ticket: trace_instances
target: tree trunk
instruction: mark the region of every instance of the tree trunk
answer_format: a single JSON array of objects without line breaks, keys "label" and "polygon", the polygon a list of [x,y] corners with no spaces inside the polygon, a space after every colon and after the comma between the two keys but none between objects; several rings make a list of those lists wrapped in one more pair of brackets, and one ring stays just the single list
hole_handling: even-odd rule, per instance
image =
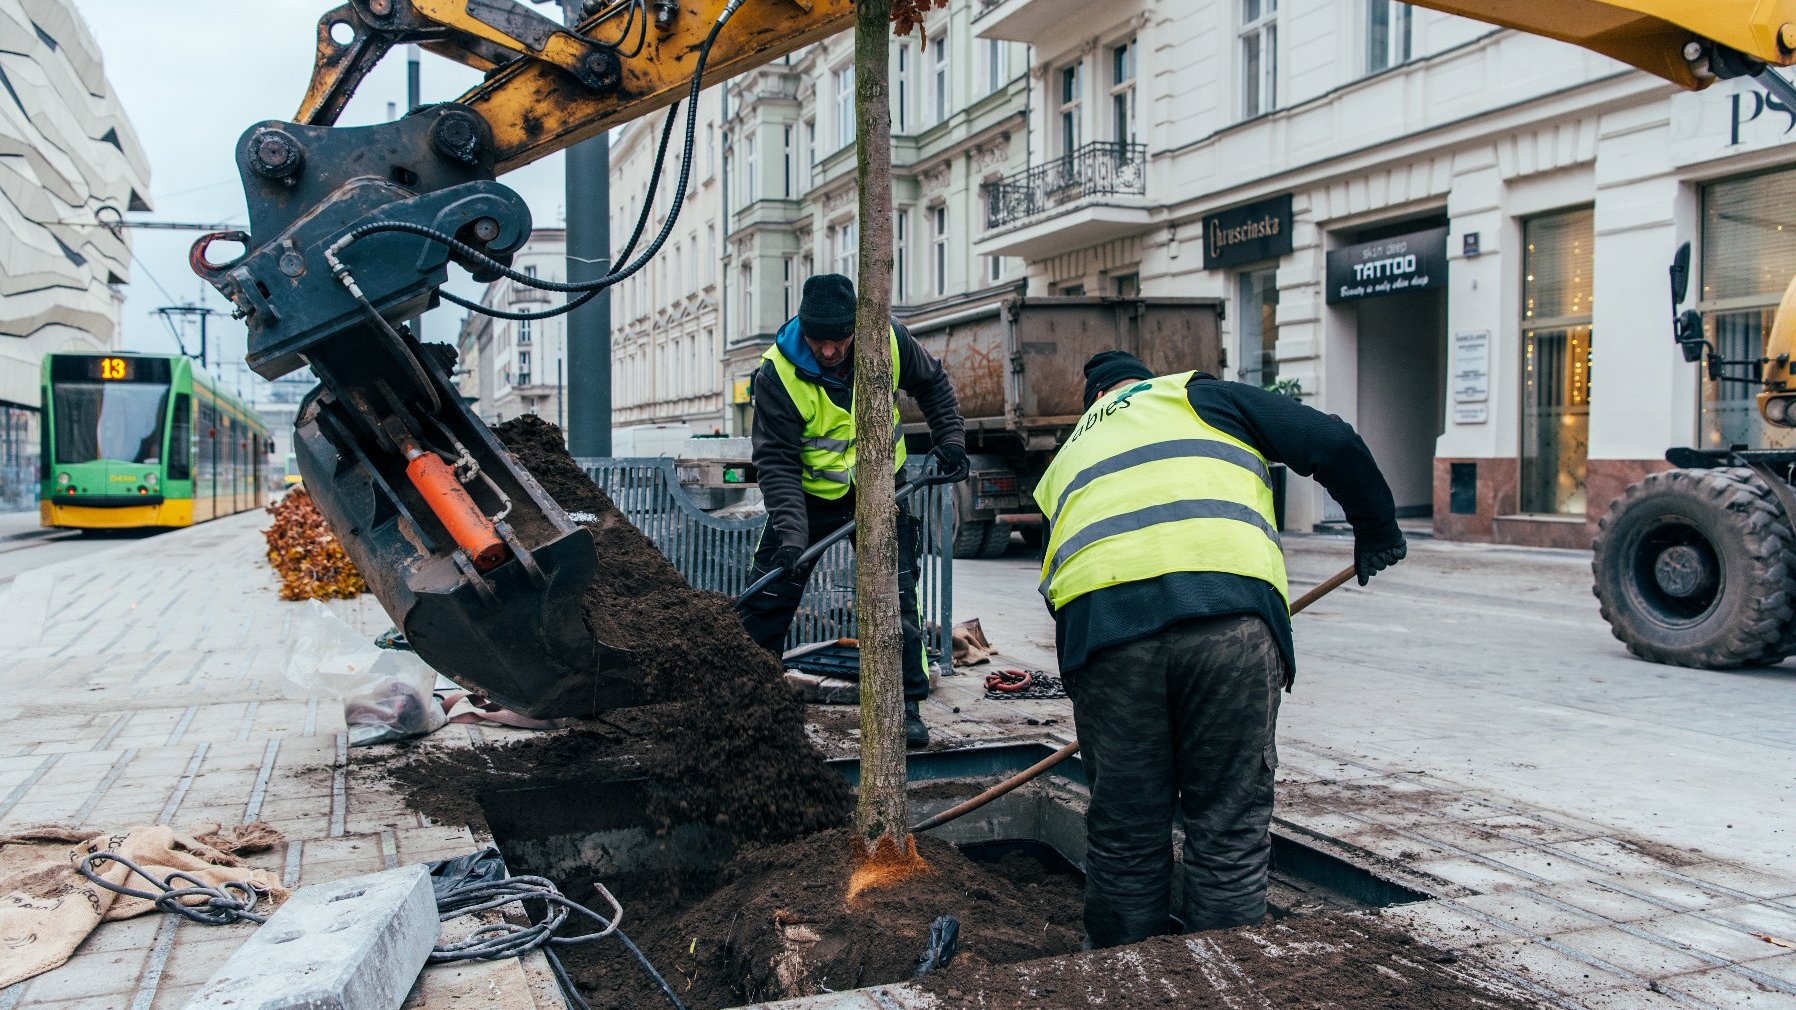
[{"label": "tree trunk", "polygon": [[854,395],[856,462],[857,567],[855,597],[860,653],[861,763],[856,825],[870,852],[882,849],[882,838],[904,853],[907,832],[906,763],[902,705],[902,637],[897,594],[898,547],[896,503],[894,499],[893,372],[889,328],[893,260],[890,119],[888,76],[891,0],[860,0],[856,5],[855,58],[859,233]]}]

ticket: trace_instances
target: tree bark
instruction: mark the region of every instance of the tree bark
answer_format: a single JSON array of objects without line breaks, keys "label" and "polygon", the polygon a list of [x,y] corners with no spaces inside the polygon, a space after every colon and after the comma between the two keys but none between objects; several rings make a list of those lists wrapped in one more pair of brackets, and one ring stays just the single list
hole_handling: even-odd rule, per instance
[{"label": "tree bark", "polygon": [[856,825],[870,851],[887,838],[903,853],[907,834],[906,761],[902,705],[902,635],[897,596],[898,543],[893,474],[893,363],[888,332],[893,262],[890,117],[888,76],[891,0],[859,0],[856,5],[855,58],[859,234],[854,396],[856,475],[857,568],[855,595],[860,655],[861,761]]}]

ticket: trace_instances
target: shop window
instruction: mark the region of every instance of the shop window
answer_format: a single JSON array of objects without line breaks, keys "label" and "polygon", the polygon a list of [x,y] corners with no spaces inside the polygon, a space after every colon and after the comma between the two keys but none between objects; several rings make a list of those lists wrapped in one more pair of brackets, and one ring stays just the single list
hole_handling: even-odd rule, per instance
[{"label": "shop window", "polygon": [[1586,208],[1532,219],[1524,223],[1523,381],[1520,508],[1528,514],[1585,514],[1591,383],[1592,304],[1594,211]]},{"label": "shop window", "polygon": [[[1796,215],[1788,201],[1796,197],[1796,171],[1785,171],[1714,183],[1703,190],[1700,308],[1708,335],[1722,358],[1736,361],[1763,358],[1776,306],[1796,267]],[[1785,429],[1769,428],[1757,413],[1755,383],[1702,380],[1701,443],[1704,447],[1785,448],[1796,444]],[[1750,368],[1734,367],[1728,372],[1740,376],[1757,374]]]},{"label": "shop window", "polygon": [[1264,388],[1274,384],[1278,377],[1278,361],[1276,351],[1278,333],[1277,312],[1279,297],[1276,267],[1246,271],[1239,275],[1240,354],[1240,381]]}]

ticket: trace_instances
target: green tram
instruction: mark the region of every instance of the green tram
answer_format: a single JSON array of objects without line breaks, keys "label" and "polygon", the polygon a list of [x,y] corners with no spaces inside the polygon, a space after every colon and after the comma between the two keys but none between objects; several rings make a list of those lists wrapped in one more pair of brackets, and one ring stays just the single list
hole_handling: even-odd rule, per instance
[{"label": "green tram", "polygon": [[134,354],[63,354],[46,355],[42,367],[40,520],[42,526],[95,529],[184,526],[259,507],[266,501],[265,477],[269,441],[265,425],[248,405],[214,386],[212,379],[185,356]]}]

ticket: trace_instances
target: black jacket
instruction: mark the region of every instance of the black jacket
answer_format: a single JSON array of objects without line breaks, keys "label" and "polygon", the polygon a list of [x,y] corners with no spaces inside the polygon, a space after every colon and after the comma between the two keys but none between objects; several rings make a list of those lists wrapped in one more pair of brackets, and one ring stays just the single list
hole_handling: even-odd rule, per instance
[{"label": "black jacket", "polygon": [[[781,546],[808,546],[807,496],[802,489],[800,456],[803,420],[772,363],[765,361],[753,379],[754,418],[752,431],[753,457],[767,511],[769,527]],[[893,322],[897,335],[899,388],[914,397],[927,420],[935,445],[965,445],[964,425],[951,381],[938,360],[928,353],[903,325]],[[847,410],[852,404],[853,354],[840,370],[826,375],[808,373],[801,367],[800,376],[821,385],[835,404]]]},{"label": "black jacket", "polygon": [[[1292,473],[1314,477],[1341,506],[1358,542],[1372,548],[1394,545],[1403,538],[1396,522],[1393,495],[1363,440],[1346,421],[1249,384],[1219,380],[1200,371],[1186,387],[1190,403],[1204,421],[1252,446],[1271,463],[1283,463]],[[1262,580],[1221,572],[1176,572],[1153,579],[1114,586],[1080,596],[1055,613],[1059,659],[1063,673],[1080,668],[1094,652],[1151,635],[1184,619],[1250,614],[1262,616],[1277,638],[1291,674],[1295,669],[1288,608],[1276,589]]]}]

